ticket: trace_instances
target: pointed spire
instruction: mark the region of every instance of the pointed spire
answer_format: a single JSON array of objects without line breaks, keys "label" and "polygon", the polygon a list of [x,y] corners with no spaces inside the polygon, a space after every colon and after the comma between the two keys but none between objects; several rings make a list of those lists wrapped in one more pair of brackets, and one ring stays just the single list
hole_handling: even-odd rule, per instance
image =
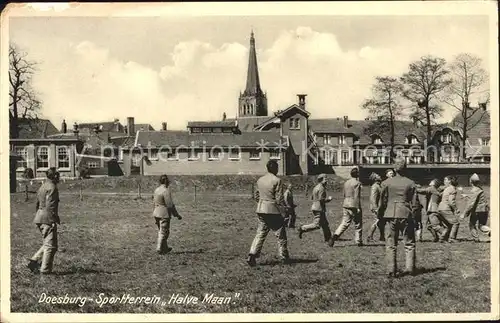
[{"label": "pointed spire", "polygon": [[251,31],[250,43],[249,60],[246,86],[244,94],[247,95],[253,95],[262,93],[260,85],[256,53],[255,45],[255,41],[253,29]]}]

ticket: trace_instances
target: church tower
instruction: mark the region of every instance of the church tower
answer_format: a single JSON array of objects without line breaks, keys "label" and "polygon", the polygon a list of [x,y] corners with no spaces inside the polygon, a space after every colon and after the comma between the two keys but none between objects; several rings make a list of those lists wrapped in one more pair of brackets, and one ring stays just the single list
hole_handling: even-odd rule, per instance
[{"label": "church tower", "polygon": [[240,117],[263,116],[268,116],[267,103],[267,97],[260,87],[260,83],[255,46],[255,40],[253,30],[251,33],[250,42],[249,61],[247,75],[246,87],[243,93],[240,93],[239,100],[239,105],[238,116]]}]

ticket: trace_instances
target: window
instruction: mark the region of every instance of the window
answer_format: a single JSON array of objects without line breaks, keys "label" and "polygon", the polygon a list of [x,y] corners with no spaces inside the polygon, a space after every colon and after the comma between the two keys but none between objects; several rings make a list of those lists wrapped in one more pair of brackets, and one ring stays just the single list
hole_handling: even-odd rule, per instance
[{"label": "window", "polygon": [[324,137],[324,144],[327,145],[332,145],[333,141],[332,139],[333,139],[331,135],[329,135],[325,134]]},{"label": "window", "polygon": [[223,132],[226,133],[231,133],[232,131],[232,129],[230,128],[223,128]]},{"label": "window", "polygon": [[123,161],[123,156],[124,154],[122,149],[120,149],[119,152],[119,159],[117,160],[122,161]]},{"label": "window", "polygon": [[210,133],[211,132],[211,128],[202,128],[202,132],[205,133]]},{"label": "window", "polygon": [[343,164],[348,163],[349,163],[350,159],[349,156],[349,152],[347,151],[342,151],[341,158],[342,158],[342,162]]},{"label": "window", "polygon": [[325,165],[336,165],[337,153],[336,151],[332,149],[327,149],[329,150],[322,150],[323,160]]},{"label": "window", "polygon": [[233,149],[229,151],[229,159],[232,160],[239,160],[240,158],[240,154],[239,150],[235,149]]},{"label": "window", "polygon": [[87,163],[87,167],[90,169],[95,169],[99,168],[99,162],[97,161],[88,161]]},{"label": "window", "polygon": [[197,127],[195,127],[191,128],[192,132],[195,133],[200,133],[201,132],[201,128]]},{"label": "window", "polygon": [[132,165],[138,167],[139,167],[142,159],[142,155],[139,153],[134,153],[132,156]]},{"label": "window", "polygon": [[68,148],[66,147],[58,147],[57,150],[57,162],[58,168],[68,168],[70,167],[69,162],[69,157]]},{"label": "window", "polygon": [[199,159],[199,151],[197,151],[189,150],[188,153],[188,160],[195,160]]},{"label": "window", "polygon": [[208,152],[209,154],[209,160],[219,160],[220,158],[220,150],[216,150],[212,149]]},{"label": "window", "polygon": [[300,118],[290,118],[289,121],[289,128],[292,129],[300,129]]},{"label": "window", "polygon": [[37,168],[48,168],[49,166],[49,162],[48,147],[38,147],[37,154],[37,162],[36,164]]},{"label": "window", "polygon": [[412,135],[408,136],[405,140],[405,143],[408,144],[417,144],[418,142],[418,140],[416,136]]},{"label": "window", "polygon": [[158,158],[158,151],[154,150],[156,151],[150,151],[150,155],[149,159],[152,160],[158,160],[159,156]]},{"label": "window", "polygon": [[215,128],[214,128],[211,130],[215,133],[218,133],[222,132],[221,128],[217,127]]},{"label": "window", "polygon": [[270,159],[280,159],[280,153],[279,149],[271,149],[270,152]]},{"label": "window", "polygon": [[259,160],[261,157],[261,152],[257,150],[252,150],[251,152],[250,150],[249,156],[250,154],[250,159],[253,160]]},{"label": "window", "polygon": [[27,168],[27,160],[28,158],[27,151],[26,147],[16,147],[15,150],[16,153],[19,158],[19,159],[17,162],[17,168],[19,169],[23,169]]},{"label": "window", "polygon": [[480,138],[480,142],[482,146],[490,146],[490,138]]},{"label": "window", "polygon": [[448,144],[452,142],[452,137],[451,133],[449,133],[441,135],[441,141],[444,143]]},{"label": "window", "polygon": [[167,160],[178,160],[178,156],[177,152],[173,151],[175,152],[170,151],[166,153],[167,157]]},{"label": "window", "polygon": [[381,144],[383,143],[380,137],[378,136],[373,136],[372,140],[373,142],[373,144]]},{"label": "window", "polygon": [[339,144],[342,145],[346,144],[345,136],[344,135],[340,135],[339,138]]}]

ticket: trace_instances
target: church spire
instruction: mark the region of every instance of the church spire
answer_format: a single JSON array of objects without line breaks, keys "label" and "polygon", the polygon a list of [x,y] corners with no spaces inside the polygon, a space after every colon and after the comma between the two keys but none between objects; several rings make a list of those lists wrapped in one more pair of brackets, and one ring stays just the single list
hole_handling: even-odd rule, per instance
[{"label": "church spire", "polygon": [[262,92],[260,85],[257,60],[255,45],[254,33],[252,29],[251,33],[250,40],[249,62],[248,64],[247,79],[245,91],[244,95],[255,95]]},{"label": "church spire", "polygon": [[251,116],[267,116],[267,98],[261,89],[259,76],[255,43],[255,39],[253,29],[251,31],[250,40],[249,61],[248,66],[246,86],[244,92],[240,93],[238,114],[240,117]]}]

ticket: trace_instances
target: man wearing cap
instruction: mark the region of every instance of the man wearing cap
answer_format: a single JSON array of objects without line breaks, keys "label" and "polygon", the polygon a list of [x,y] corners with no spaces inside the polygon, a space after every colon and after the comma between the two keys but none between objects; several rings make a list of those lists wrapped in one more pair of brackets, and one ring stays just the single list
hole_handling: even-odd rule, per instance
[{"label": "man wearing cap", "polygon": [[384,228],[383,215],[380,211],[381,207],[381,176],[375,173],[372,173],[369,178],[373,183],[371,187],[370,200],[370,208],[375,220],[373,224],[372,224],[370,228],[369,233],[367,240],[369,242],[373,241],[373,235],[378,227],[380,235],[379,237],[379,241],[385,241]]},{"label": "man wearing cap", "polygon": [[59,196],[57,185],[59,181],[59,174],[55,167],[51,167],[46,173],[47,179],[37,191],[36,214],[33,222],[36,224],[43,237],[43,244],[40,248],[29,261],[28,267],[33,273],[50,274],[52,273],[54,257],[58,249],[57,225],[60,224],[60,219],[58,214]]},{"label": "man wearing cap", "polygon": [[274,160],[269,160],[266,165],[268,173],[258,179],[257,184],[257,188],[258,194],[256,194],[258,201],[256,212],[258,219],[258,223],[257,232],[252,244],[250,250],[247,260],[248,265],[252,267],[256,265],[256,260],[260,255],[266,237],[270,230],[274,231],[277,238],[280,258],[285,263],[289,263],[289,254],[287,246],[287,241],[286,228],[282,214],[284,207],[283,185],[281,180],[276,176],[278,172],[278,163]]},{"label": "man wearing cap", "polygon": [[318,183],[313,189],[311,196],[313,202],[312,203],[311,209],[314,218],[312,223],[302,226],[298,228],[298,235],[301,240],[303,233],[312,231],[317,230],[321,228],[323,232],[325,242],[329,242],[331,239],[331,232],[329,227],[329,223],[326,216],[326,204],[332,200],[331,196],[327,197],[326,192],[327,181],[325,174],[320,174],[317,178]]},{"label": "man wearing cap", "polygon": [[382,211],[384,215],[386,236],[386,253],[387,273],[390,278],[398,277],[397,264],[396,259],[399,234],[402,233],[405,249],[406,267],[405,272],[414,276],[415,270],[416,253],[415,248],[415,231],[414,222],[412,218],[412,210],[415,197],[415,183],[411,180],[402,174],[406,166],[405,160],[398,157],[395,161],[395,176],[387,179],[382,183]]},{"label": "man wearing cap", "polygon": [[470,183],[472,187],[471,193],[468,197],[468,202],[464,211],[460,218],[463,219],[470,216],[469,223],[469,227],[470,233],[474,241],[479,242],[479,238],[477,229],[486,235],[490,236],[492,230],[486,225],[488,220],[489,210],[489,205],[485,195],[484,190],[480,186],[480,178],[475,172],[470,178]]},{"label": "man wearing cap", "polygon": [[389,178],[394,177],[394,170],[392,169],[387,169],[386,172],[386,178]]},{"label": "man wearing cap", "polygon": [[362,237],[362,220],[361,197],[361,184],[359,180],[359,169],[356,167],[350,171],[351,178],[344,183],[343,194],[344,198],[343,205],[343,216],[342,221],[332,237],[330,243],[332,246],[347,229],[350,225],[354,221],[355,231],[355,243],[359,246],[363,246]]}]

